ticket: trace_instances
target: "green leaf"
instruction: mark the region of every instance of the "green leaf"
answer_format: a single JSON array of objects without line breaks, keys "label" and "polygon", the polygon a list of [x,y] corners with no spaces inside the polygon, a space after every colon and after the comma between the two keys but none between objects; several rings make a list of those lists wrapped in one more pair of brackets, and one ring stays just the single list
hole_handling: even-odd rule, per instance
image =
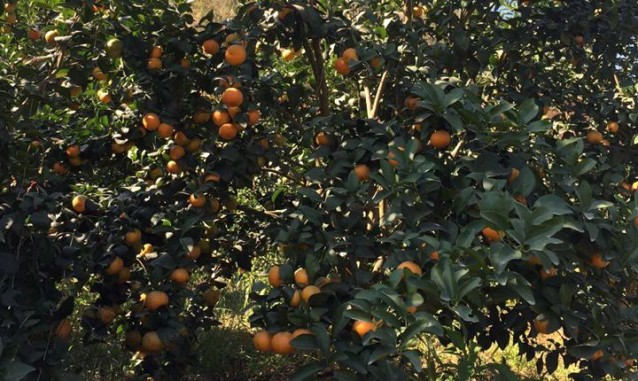
[{"label": "green leaf", "polygon": [[527,303],[531,305],[535,305],[535,299],[531,287],[531,285],[522,275],[515,272],[509,272],[509,277],[507,283],[507,287],[511,288],[523,298]]},{"label": "green leaf", "polygon": [[418,351],[414,350],[410,350],[405,352],[404,351],[403,355],[410,363],[417,373],[422,371],[421,355]]},{"label": "green leaf", "polygon": [[525,166],[520,170],[520,174],[516,180],[512,184],[512,190],[515,195],[522,195],[526,197],[530,195],[533,191],[536,186],[536,178],[534,173],[529,167]]},{"label": "green leaf", "polygon": [[509,262],[516,259],[520,259],[522,256],[521,252],[501,243],[496,242],[491,245],[490,250],[490,260],[495,269],[496,273],[499,274],[503,273],[506,269]]},{"label": "green leaf", "polygon": [[35,368],[27,364],[20,362],[9,362],[4,365],[4,376],[3,380],[8,381],[19,381],[24,379],[27,375],[36,370]]},{"label": "green leaf", "polygon": [[457,300],[458,292],[458,286],[451,267],[450,261],[447,257],[443,257],[431,270],[431,279],[439,289],[440,293],[440,298],[444,301],[448,301]]},{"label": "green leaf", "polygon": [[382,345],[380,346],[379,346],[371,353],[367,364],[370,365],[376,362],[381,359],[386,357],[390,355],[395,351],[394,347],[391,347],[386,345]]},{"label": "green leaf", "polygon": [[521,124],[526,124],[536,117],[537,113],[538,115],[539,108],[533,99],[526,99],[520,106],[520,114]]},{"label": "green leaf", "polygon": [[398,340],[404,348],[412,338],[422,333],[430,333],[439,336],[443,336],[443,328],[434,316],[425,312],[421,311],[414,315],[417,320],[411,324],[399,335]]}]

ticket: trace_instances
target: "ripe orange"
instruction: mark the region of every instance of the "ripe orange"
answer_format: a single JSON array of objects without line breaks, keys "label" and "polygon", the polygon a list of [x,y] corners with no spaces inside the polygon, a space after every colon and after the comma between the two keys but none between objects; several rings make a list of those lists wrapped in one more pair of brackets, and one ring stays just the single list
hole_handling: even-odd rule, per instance
[{"label": "ripe orange", "polygon": [[433,251],[433,252],[429,254],[429,259],[433,261],[438,261],[440,259],[440,255],[438,251]]},{"label": "ripe orange", "polygon": [[193,120],[196,124],[204,124],[209,121],[210,117],[210,111],[200,110],[194,113]]},{"label": "ripe orange", "polygon": [[602,350],[598,350],[590,357],[591,361],[597,361],[601,359],[604,355],[604,352]]},{"label": "ripe orange", "polygon": [[183,147],[188,145],[190,141],[190,140],[186,134],[182,131],[178,131],[174,134],[173,139],[173,141],[178,145]]},{"label": "ripe orange", "polygon": [[304,268],[298,268],[294,273],[294,279],[296,284],[301,287],[305,287],[308,286],[309,282],[309,278],[307,272]]},{"label": "ripe orange", "polygon": [[375,57],[371,59],[369,63],[372,68],[377,69],[382,66],[382,60],[379,56],[375,56]]},{"label": "ripe orange", "polygon": [[169,148],[169,155],[171,159],[176,161],[180,159],[185,156],[186,152],[184,148],[183,147],[178,145],[175,145]]},{"label": "ripe orange", "polygon": [[118,274],[118,282],[120,283],[124,283],[130,280],[131,272],[131,271],[130,267],[123,267],[119,273]]},{"label": "ripe orange", "polygon": [[591,144],[600,144],[603,139],[603,135],[598,131],[593,130],[595,131],[589,131],[586,136],[586,140]]},{"label": "ripe orange", "polygon": [[406,312],[410,314],[414,314],[417,310],[417,306],[407,306],[406,308]]},{"label": "ripe orange", "polygon": [[544,268],[540,269],[539,273],[541,277],[542,280],[545,280],[549,278],[554,277],[558,275],[558,271],[557,268],[552,266],[551,268],[547,269]]},{"label": "ripe orange", "polygon": [[325,146],[329,146],[332,144],[332,140],[331,136],[324,132],[319,132],[315,137],[315,143],[318,145]]},{"label": "ripe orange", "polygon": [[578,45],[579,47],[583,47],[585,43],[585,38],[583,35],[579,34],[575,36],[574,40],[577,46]]},{"label": "ripe orange", "polygon": [[490,243],[494,242],[499,241],[505,236],[505,233],[501,231],[497,231],[489,227],[485,227],[482,231],[482,234],[485,239]]},{"label": "ripe orange", "polygon": [[211,118],[213,121],[218,127],[230,122],[231,121],[230,116],[227,111],[223,110],[216,110],[212,113]]},{"label": "ripe orange", "polygon": [[70,165],[74,167],[78,167],[78,166],[82,165],[82,161],[80,157],[74,157],[68,159]]},{"label": "ripe orange", "polygon": [[31,40],[39,40],[41,37],[41,33],[39,30],[31,28],[28,32],[28,38]]},{"label": "ripe orange", "polygon": [[186,258],[193,260],[196,260],[201,254],[201,248],[197,245],[196,245],[186,254]]},{"label": "ripe orange", "polygon": [[602,140],[601,140],[600,144],[604,147],[609,147],[611,146],[611,142],[609,140],[605,139],[604,139]]},{"label": "ripe orange", "polygon": [[52,168],[55,173],[61,176],[63,176],[67,174],[68,172],[68,170],[64,164],[60,162],[57,162],[53,164]]},{"label": "ripe orange", "polygon": [[88,199],[86,196],[82,195],[77,195],[79,196],[75,196],[72,200],[72,206],[73,210],[77,213],[83,213],[86,209],[86,203]]},{"label": "ripe orange", "polygon": [[345,60],[347,64],[351,61],[358,61],[359,59],[357,52],[355,48],[348,48],[343,51],[342,56],[343,60]]},{"label": "ripe orange", "polygon": [[140,251],[139,255],[137,255],[142,257],[153,252],[154,250],[154,249],[153,245],[149,243],[145,243]]},{"label": "ripe orange", "polygon": [[227,110],[232,120],[233,119],[241,112],[241,107],[228,107]]},{"label": "ripe orange", "polygon": [[157,167],[155,167],[149,171],[149,177],[154,180],[155,179],[159,178],[163,173],[161,168]]},{"label": "ripe orange", "polygon": [[148,70],[158,70],[162,68],[162,62],[160,58],[149,58],[147,66]]},{"label": "ripe orange", "polygon": [[444,130],[439,130],[431,133],[429,144],[435,148],[439,149],[443,149],[447,148],[450,144],[451,138],[450,134]]},{"label": "ripe orange", "polygon": [[518,194],[520,195],[516,195],[513,197],[516,201],[520,203],[520,204],[527,205],[527,200],[525,196]]},{"label": "ripe orange", "polygon": [[241,43],[242,41],[241,36],[237,33],[231,33],[227,35],[224,41],[226,45],[229,45],[235,42]]},{"label": "ripe orange", "polygon": [[62,319],[58,324],[55,329],[55,335],[61,339],[63,340],[67,340],[70,336],[72,329],[72,327],[69,320],[65,319]]},{"label": "ripe orange", "polygon": [[145,334],[142,338],[141,346],[144,351],[151,353],[157,353],[162,351],[165,347],[165,346],[158,334],[154,331],[150,331]]},{"label": "ripe orange", "polygon": [[219,137],[223,139],[224,140],[232,140],[237,136],[238,132],[238,130],[235,124],[230,123],[226,123],[219,127],[218,133]]},{"label": "ripe orange", "polygon": [[7,13],[11,13],[16,11],[17,6],[16,2],[15,2],[9,1],[11,2],[7,2],[4,6],[4,11]]},{"label": "ripe orange", "polygon": [[165,292],[161,291],[152,291],[147,294],[144,300],[144,305],[149,311],[154,311],[160,308],[169,304],[169,297]]},{"label": "ripe orange", "polygon": [[619,124],[615,121],[611,121],[609,122],[608,122],[606,127],[607,131],[614,134],[618,132],[619,128]]},{"label": "ripe orange", "polygon": [[112,99],[112,98],[108,90],[98,90],[97,93],[98,99],[99,99],[101,103],[106,104],[111,103]]},{"label": "ripe orange", "polygon": [[170,276],[170,279],[176,283],[181,284],[187,283],[190,277],[190,276],[187,270],[183,268],[178,268],[174,270],[173,271]]},{"label": "ripe orange", "polygon": [[144,128],[149,131],[153,131],[157,130],[161,123],[160,119],[158,115],[154,113],[148,113],[143,116],[142,123]]},{"label": "ripe orange", "polygon": [[407,97],[406,97],[404,101],[404,106],[408,109],[413,110],[420,106],[420,98],[411,95]]},{"label": "ripe orange", "polygon": [[285,20],[288,16],[289,14],[293,12],[293,9],[291,8],[286,7],[278,11],[277,17],[279,21],[281,21]]},{"label": "ripe orange", "polygon": [[124,240],[127,245],[129,246],[133,246],[140,242],[141,238],[141,231],[138,229],[132,229],[134,230],[128,231],[125,235]]},{"label": "ripe orange", "polygon": [[171,137],[172,136],[174,131],[174,127],[171,125],[166,123],[162,123],[158,126],[157,131],[159,135],[159,136],[166,139]]},{"label": "ripe orange", "polygon": [[163,48],[159,46],[154,46],[151,51],[149,55],[149,58],[161,58],[163,54]]},{"label": "ripe orange", "polygon": [[239,45],[231,45],[226,49],[225,56],[225,60],[229,65],[234,66],[239,66],[245,62],[247,56],[246,51],[243,46]]},{"label": "ripe orange", "polygon": [[368,166],[364,164],[362,164],[355,166],[354,171],[354,172],[359,181],[364,181],[368,180],[370,172],[370,170]]},{"label": "ripe orange", "polygon": [[52,45],[56,44],[55,38],[59,36],[59,32],[56,30],[50,30],[45,33],[45,40],[47,44]]},{"label": "ripe orange", "polygon": [[375,323],[366,321],[358,320],[354,322],[352,329],[355,332],[361,337],[362,337],[367,333],[371,331],[373,331],[377,329],[377,325]]},{"label": "ripe orange", "polygon": [[202,46],[203,52],[208,55],[213,55],[217,54],[220,48],[220,47],[219,43],[215,40],[213,39],[209,39],[203,42]]},{"label": "ripe orange", "polygon": [[243,102],[244,98],[242,92],[236,88],[231,87],[226,89],[222,94],[221,98],[221,102],[228,107],[240,107]]},{"label": "ripe orange", "polygon": [[212,198],[210,201],[210,212],[214,214],[218,212],[221,208],[221,204],[219,200],[215,198]]},{"label": "ripe orange", "polygon": [[289,62],[295,59],[297,54],[295,50],[291,48],[286,48],[288,49],[283,49],[281,52],[282,59],[287,62]]},{"label": "ripe orange", "polygon": [[256,333],[253,337],[253,343],[256,349],[261,352],[268,352],[272,351],[272,342],[271,335],[267,331],[263,330]]},{"label": "ripe orange", "polygon": [[104,307],[99,307],[97,311],[97,316],[104,324],[108,324],[114,320],[116,316],[116,312],[112,307],[106,306],[102,306]]},{"label": "ripe orange", "polygon": [[207,174],[204,181],[207,182],[219,182],[220,180],[221,179],[219,174],[215,172],[213,172],[208,174]]},{"label": "ripe orange", "polygon": [[602,253],[598,252],[596,252],[591,256],[590,261],[591,265],[596,268],[601,269],[605,268],[609,265],[608,261],[604,260]]},{"label": "ripe orange", "polygon": [[170,160],[166,165],[167,172],[171,174],[177,174],[181,173],[181,168],[177,162]]},{"label": "ripe orange", "polygon": [[108,77],[108,75],[103,72],[100,68],[100,67],[97,66],[93,69],[92,74],[94,79],[98,81],[105,81]]},{"label": "ripe orange", "polygon": [[541,334],[547,334],[551,333],[550,330],[550,320],[545,318],[542,316],[538,316],[533,322],[534,327],[537,332]]},{"label": "ripe orange", "polygon": [[397,266],[397,269],[404,270],[402,269],[407,269],[411,272],[416,275],[422,275],[422,270],[420,266],[416,263],[412,261],[405,261],[403,262]]},{"label": "ripe orange", "polygon": [[508,184],[510,184],[514,182],[519,176],[521,171],[516,168],[511,168],[510,173],[507,180]]},{"label": "ripe orange", "polygon": [[292,334],[289,332],[279,332],[272,336],[271,343],[273,351],[278,354],[289,354],[294,352],[294,348],[291,346],[290,342],[292,339]]},{"label": "ripe orange", "polygon": [[215,306],[218,302],[220,300],[221,294],[219,290],[216,288],[212,287],[205,291],[203,295],[203,299],[206,305],[211,306]]},{"label": "ripe orange", "polygon": [[298,307],[300,305],[301,301],[301,293],[299,290],[295,290],[291,298],[290,302],[290,306],[294,308]]},{"label": "ripe orange", "polygon": [[397,167],[399,163],[395,158],[395,153],[391,151],[388,154],[387,158],[390,165],[394,168],[396,168]]},{"label": "ripe orange", "polygon": [[291,339],[294,339],[299,336],[304,335],[314,335],[314,334],[311,330],[303,328],[298,328],[292,332],[292,336]]},{"label": "ripe orange", "polygon": [[190,141],[186,147],[187,152],[191,153],[199,151],[202,145],[202,140],[199,138],[195,137]]},{"label": "ripe orange", "polygon": [[258,123],[260,119],[261,115],[260,111],[255,109],[247,111],[247,122],[249,126],[252,126]]},{"label": "ripe orange", "polygon": [[76,97],[80,95],[82,93],[83,89],[81,86],[76,85],[72,85],[69,89],[69,93],[71,97]]},{"label": "ripe orange", "polygon": [[414,6],[412,10],[412,14],[413,18],[420,18],[423,16],[424,12],[424,11],[423,7],[419,6]]},{"label": "ripe orange", "polygon": [[318,286],[310,285],[303,288],[301,295],[302,299],[307,303],[309,302],[310,297],[314,296],[313,295],[321,293],[321,291]]},{"label": "ripe orange", "polygon": [[75,144],[67,147],[66,151],[67,156],[71,157],[75,157],[79,156],[80,152],[80,147],[76,144]]},{"label": "ripe orange", "polygon": [[189,196],[189,202],[192,206],[196,208],[200,208],[204,206],[206,202],[206,196],[201,194],[202,193],[196,194],[194,193]]},{"label": "ripe orange", "polygon": [[181,58],[183,59],[180,59],[180,66],[184,68],[185,69],[189,69],[191,66],[191,62],[187,59],[185,58]]},{"label": "ripe orange", "polygon": [[283,281],[280,276],[279,269],[280,271],[279,266],[275,266],[271,267],[268,273],[268,280],[271,286],[274,287],[280,287],[283,282]]},{"label": "ripe orange", "polygon": [[350,73],[350,69],[349,65],[345,59],[341,58],[337,58],[334,63],[334,67],[338,74],[344,75],[344,76],[349,74]]},{"label": "ripe orange", "polygon": [[124,267],[124,263],[122,259],[119,257],[115,257],[111,262],[105,271],[106,275],[115,275],[119,273],[122,269]]}]

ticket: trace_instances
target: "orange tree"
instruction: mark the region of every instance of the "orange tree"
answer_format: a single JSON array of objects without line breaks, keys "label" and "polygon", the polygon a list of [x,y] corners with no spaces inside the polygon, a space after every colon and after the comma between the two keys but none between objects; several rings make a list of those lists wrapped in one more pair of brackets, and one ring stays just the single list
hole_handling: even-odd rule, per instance
[{"label": "orange tree", "polygon": [[[211,23],[196,29],[187,4],[162,1],[30,1],[3,4],[2,67],[2,148],[10,153],[2,162],[2,258],[3,322],[1,331],[3,376],[7,379],[58,379],[62,371],[56,367],[72,333],[88,348],[92,342],[107,341],[122,331],[123,344],[134,352],[139,374],[161,379],[179,379],[193,361],[192,349],[198,331],[217,324],[213,310],[219,298],[219,290],[236,268],[250,269],[250,255],[255,251],[264,214],[237,204],[236,191],[251,185],[253,176],[274,157],[270,132],[260,125],[261,113],[268,111],[254,94],[260,91],[254,61],[254,45],[249,44],[240,25]],[[86,286],[97,296],[92,304],[74,306],[75,296]],[[76,330],[68,318],[77,306],[83,330]]]},{"label": "orange tree", "polygon": [[[250,258],[277,245],[285,261],[268,271],[269,286],[258,282],[252,292],[256,348],[281,354],[308,349],[309,359],[296,378],[407,379],[422,373],[441,376],[456,374],[463,379],[513,376],[505,365],[476,363],[476,349],[513,344],[543,372],[552,373],[561,357],[565,364],[579,364],[581,380],[631,371],[636,351],[633,308],[636,247],[635,163],[634,65],[637,6],[630,1],[588,2],[470,2],[264,1],[242,5],[235,19],[217,24],[210,14],[194,25],[187,2],[91,0],[5,3],[2,18],[0,128],[2,199],[2,373],[8,379],[60,378],[57,365],[73,329],[67,318],[75,308],[81,310],[84,346],[124,331],[124,344],[136,354],[139,378],[175,379],[187,374],[199,330],[216,324],[213,308],[226,279],[237,267],[250,270]],[[461,355],[458,366],[435,361],[422,364],[422,351],[435,340]],[[75,306],[74,295],[86,284],[98,295],[92,306]],[[250,189],[251,200],[236,197],[241,189]],[[538,337],[560,331],[549,340]]]},{"label": "orange tree", "polygon": [[[273,111],[282,121],[291,120],[286,133],[303,144],[297,148],[302,161],[292,171],[303,176],[295,208],[284,214],[275,238],[287,260],[269,270],[268,284],[255,284],[253,324],[261,329],[254,337],[257,349],[285,354],[297,349],[312,350],[309,363],[298,374],[298,379],[320,375],[344,380],[412,378],[423,372],[422,351],[432,339],[462,355],[458,367],[437,360],[427,364],[429,374],[469,378],[511,377],[511,371],[500,364],[478,364],[475,349],[514,344],[527,359],[535,359],[539,374],[552,374],[560,357],[565,365],[578,364],[580,380],[630,373],[636,352],[634,313],[636,236],[635,174],[635,59],[636,5],[631,2],[474,2],[379,2],[345,1],[329,4],[311,1],[275,4],[258,26],[266,41],[279,40],[283,60],[304,61],[282,79],[287,97]],[[542,337],[560,330],[559,336]]]}]

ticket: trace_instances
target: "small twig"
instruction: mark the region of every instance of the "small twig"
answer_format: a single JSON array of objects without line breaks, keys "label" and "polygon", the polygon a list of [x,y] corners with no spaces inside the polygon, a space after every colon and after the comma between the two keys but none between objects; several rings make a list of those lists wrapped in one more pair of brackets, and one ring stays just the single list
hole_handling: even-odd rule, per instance
[{"label": "small twig", "polygon": [[367,118],[371,119],[372,117],[373,119],[372,108],[372,102],[370,90],[369,86],[364,84],[364,91],[366,103]]},{"label": "small twig", "polygon": [[387,69],[382,75],[377,90],[371,112],[372,115],[371,118],[377,117],[376,116],[380,102],[381,96],[383,92],[385,85],[388,73]]},{"label": "small twig", "polygon": [[453,159],[456,158],[457,155],[465,141],[463,139],[461,140],[460,140],[453,150],[451,154],[451,156]]}]

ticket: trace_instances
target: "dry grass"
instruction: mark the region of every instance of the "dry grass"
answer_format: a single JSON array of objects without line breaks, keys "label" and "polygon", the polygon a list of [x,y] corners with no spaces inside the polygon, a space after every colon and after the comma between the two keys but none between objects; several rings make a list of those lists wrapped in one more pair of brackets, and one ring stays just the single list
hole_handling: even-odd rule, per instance
[{"label": "dry grass", "polygon": [[214,13],[216,20],[223,20],[231,17],[235,15],[235,11],[238,4],[238,0],[196,0],[193,4],[193,11],[195,19],[198,20],[212,10]]}]

